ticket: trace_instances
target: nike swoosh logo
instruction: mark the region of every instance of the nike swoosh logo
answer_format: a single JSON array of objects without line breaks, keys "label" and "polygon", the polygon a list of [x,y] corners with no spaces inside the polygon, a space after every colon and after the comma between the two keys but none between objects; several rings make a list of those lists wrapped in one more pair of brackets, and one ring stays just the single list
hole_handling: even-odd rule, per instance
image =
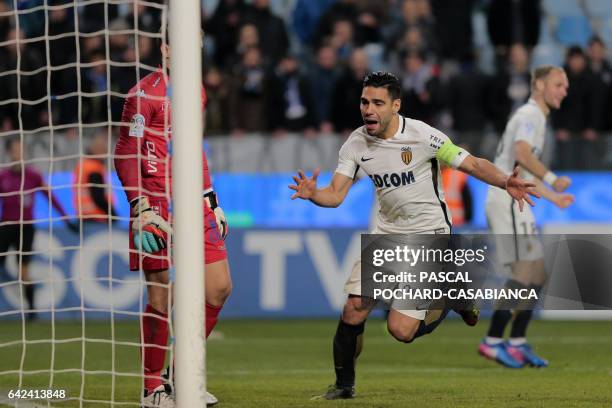
[{"label": "nike swoosh logo", "polygon": [[364,158],[366,157],[362,156],[361,161],[364,162],[374,159],[373,157],[369,158]]}]

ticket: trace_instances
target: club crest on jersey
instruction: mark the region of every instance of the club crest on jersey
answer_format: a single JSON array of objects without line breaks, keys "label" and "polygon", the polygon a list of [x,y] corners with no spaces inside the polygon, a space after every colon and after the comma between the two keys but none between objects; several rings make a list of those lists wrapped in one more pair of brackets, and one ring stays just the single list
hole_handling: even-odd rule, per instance
[{"label": "club crest on jersey", "polygon": [[407,165],[411,162],[413,154],[409,146],[405,146],[401,148],[401,158],[403,162]]}]

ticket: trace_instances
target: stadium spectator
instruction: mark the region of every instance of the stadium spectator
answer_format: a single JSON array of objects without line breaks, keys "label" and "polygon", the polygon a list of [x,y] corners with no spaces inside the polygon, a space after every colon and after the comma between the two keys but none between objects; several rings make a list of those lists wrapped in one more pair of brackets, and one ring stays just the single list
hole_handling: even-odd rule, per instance
[{"label": "stadium spectator", "polygon": [[82,70],[81,79],[82,92],[95,95],[81,97],[83,109],[81,119],[85,123],[95,123],[110,120],[107,116],[107,93],[109,90],[109,84],[107,78],[107,68],[105,55],[98,53],[90,56],[88,62],[90,65]]},{"label": "stadium spectator", "polygon": [[319,19],[325,10],[337,0],[297,0],[292,16],[292,27],[294,32],[302,43],[307,44],[311,44],[313,40]]},{"label": "stadium spectator", "polygon": [[[83,38],[80,42],[80,56],[82,62],[86,62],[91,55],[95,53],[99,53],[106,54],[105,43],[105,39],[103,35],[93,35]],[[114,39],[114,35],[109,33],[109,41],[112,43]],[[111,60],[114,56],[112,50],[111,52]],[[113,48],[111,47],[111,51]]]},{"label": "stadium spectator", "polygon": [[[133,5],[125,19],[128,23],[130,28],[137,29],[141,32],[156,33],[160,32],[161,22],[161,9],[147,4],[144,2],[134,2]],[[164,0],[153,0],[147,2],[150,3],[165,4]],[[134,18],[136,14],[137,18]]]},{"label": "stadium spectator", "polygon": [[[159,57],[158,52],[156,49],[154,40],[147,36],[142,35],[138,37],[138,41],[139,51],[138,55],[134,55],[132,60],[131,55],[127,55],[126,58],[129,61],[138,61],[140,65],[140,74],[139,74],[141,78],[149,74],[154,68],[158,66]],[[143,67],[142,65],[146,65],[152,68]]]},{"label": "stadium spectator", "polygon": [[336,0],[331,6],[326,9],[319,19],[314,38],[315,46],[319,46],[324,43],[326,39],[334,35],[336,22],[342,20],[350,22],[352,25],[356,24],[358,12],[357,6],[355,0]]},{"label": "stadium spectator", "polygon": [[334,22],[332,33],[327,39],[327,41],[336,51],[337,56],[340,62],[344,63],[348,63],[352,52],[355,48],[354,33],[354,27],[352,22],[347,19],[341,19]]},{"label": "stadium spectator", "polygon": [[[49,9],[49,36],[60,36],[60,38],[49,38],[49,47],[50,65],[56,67],[74,62],[76,57],[76,44],[74,32],[74,12],[72,8]],[[76,67],[69,67],[59,70],[53,70],[49,72],[51,84],[51,95],[64,95],[77,88],[76,79]],[[63,99],[52,98],[53,124],[74,122],[76,118],[77,104],[77,97],[71,97]],[[97,42],[98,49],[102,44],[102,36],[84,37],[81,42],[81,56],[89,52],[88,43]]]},{"label": "stadium spectator", "polygon": [[472,13],[474,8],[475,0],[455,0],[451,1],[443,0],[431,0],[430,2],[434,18],[436,22],[436,39],[438,54],[440,58],[455,61],[459,60],[467,50],[471,50],[473,46],[472,38],[473,34],[472,23]]},{"label": "stadium spectator", "polygon": [[612,82],[612,67],[607,60],[607,52],[605,44],[600,37],[593,37],[590,41],[587,49],[587,53],[589,64],[591,71],[600,77],[603,83],[609,86]]},{"label": "stadium spectator", "polygon": [[585,53],[580,47],[575,46],[568,49],[564,66],[569,82],[568,94],[560,108],[552,113],[552,123],[558,147],[558,167],[565,169],[589,169],[596,168],[599,164],[599,154],[598,149],[599,130],[602,124],[604,101],[602,94],[598,88],[595,76],[589,70]]},{"label": "stadium spectator", "polygon": [[333,132],[333,127],[331,115],[332,111],[332,102],[335,86],[338,79],[339,73],[338,69],[336,65],[337,61],[336,53],[332,47],[328,45],[324,45],[317,50],[315,63],[311,70],[311,78],[312,92],[315,102],[314,106],[315,120],[320,132],[325,134],[329,134]]},{"label": "stadium spectator", "polygon": [[59,38],[50,38],[49,42],[50,62],[52,66],[56,66],[66,64],[74,61],[76,53],[76,48],[74,32],[74,12],[72,8],[49,9],[49,36],[56,36],[68,34],[73,34]]},{"label": "stadium spectator", "polygon": [[407,29],[394,48],[387,50],[387,55],[388,65],[393,68],[393,72],[401,72],[404,68],[403,58],[410,52],[414,52],[422,54],[425,60],[431,62],[435,62],[436,58],[427,48],[424,42],[422,34],[419,28],[413,26]]},{"label": "stadium spectator", "polygon": [[108,133],[106,128],[101,128],[94,135],[87,149],[86,155],[80,157],[79,161],[73,171],[73,203],[77,216],[85,222],[107,223],[110,217],[116,217],[116,212],[113,203],[113,198],[108,179],[108,170],[106,166],[108,158]]},{"label": "stadium spectator", "polygon": [[510,49],[507,64],[503,67],[499,67],[497,72],[492,79],[490,90],[487,100],[487,105],[489,114],[495,129],[500,134],[504,130],[507,120],[512,112],[527,101],[530,93],[529,55],[525,47],[521,44],[516,43]]},{"label": "stadium spectator", "polygon": [[[19,13],[19,29],[25,33],[25,37],[30,38],[40,37],[45,35],[45,12],[42,6],[45,6],[45,0],[22,0],[17,3],[6,1],[10,5],[16,4],[20,10],[24,10],[34,8],[38,8],[25,13]],[[61,2],[66,2],[66,0],[58,0]],[[13,27],[17,27],[16,23]]]},{"label": "stadium spectator", "polygon": [[423,53],[415,51],[408,51],[403,58],[403,65],[401,73],[402,99],[402,114],[429,124],[433,124],[435,120],[435,115],[439,112],[441,100],[441,84],[435,67],[425,61],[425,57]]},{"label": "stadium spectator", "polygon": [[400,2],[400,13],[393,13],[389,16],[390,22],[383,30],[385,40],[387,56],[396,50],[400,51],[407,51],[411,49],[417,50],[426,50],[427,52],[435,55],[436,46],[435,29],[435,21],[432,14],[430,4],[428,0],[404,0]]},{"label": "stadium spectator", "polygon": [[282,58],[270,80],[270,96],[267,109],[270,128],[277,136],[283,135],[286,131],[295,132],[304,132],[311,137],[315,133],[316,125],[314,107],[315,103],[313,99],[310,79],[299,71],[299,61],[295,56],[289,55]]},{"label": "stadium spectator", "polygon": [[[44,181],[42,175],[32,167],[25,164],[21,140],[17,138],[8,138],[5,142],[5,148],[10,160],[10,167],[0,170],[0,192],[1,208],[0,231],[0,276],[4,274],[4,265],[7,251],[12,247],[19,251],[16,255],[19,268],[18,277],[23,283],[24,296],[28,305],[28,310],[24,312],[29,320],[35,318],[35,286],[30,283],[29,265],[35,233],[33,212],[35,193],[41,191],[59,213],[61,217],[67,217],[66,212]],[[76,233],[79,229],[66,218],[62,219],[68,228]]]},{"label": "stadium spectator", "polygon": [[[121,62],[126,62],[125,54],[128,49],[134,49],[133,36],[126,34],[130,27],[126,20],[121,18],[111,21],[108,28],[109,32],[109,45],[110,47],[109,52],[111,60]],[[103,44],[101,48],[103,49]]]},{"label": "stadium spectator", "polygon": [[206,135],[212,135],[227,134],[231,131],[229,118],[230,106],[230,85],[227,78],[220,70],[215,67],[211,67],[205,74],[204,79],[205,88],[207,92],[207,97],[206,118],[205,122],[206,126]]},{"label": "stadium spectator", "polygon": [[230,125],[232,132],[235,136],[240,136],[247,132],[261,132],[269,129],[268,116],[266,109],[269,95],[268,74],[264,66],[260,49],[256,47],[251,47],[245,51],[241,63],[236,66],[231,81],[230,106]]},{"label": "stadium spectator", "polygon": [[[106,21],[112,21],[118,17],[118,5],[114,4],[94,3],[88,3],[83,6],[81,11],[79,14],[79,31],[86,33],[90,33],[106,29],[105,22]],[[67,3],[67,0],[59,0],[65,3]],[[108,20],[103,17],[106,15],[108,16]]]},{"label": "stadium spectator", "polygon": [[18,129],[20,126],[19,119],[24,129],[35,129],[49,124],[47,101],[44,99],[47,95],[47,70],[43,69],[39,72],[28,75],[23,75],[23,71],[35,71],[45,67],[46,63],[42,55],[38,52],[36,47],[24,42],[25,38],[23,31],[14,28],[9,31],[7,39],[10,43],[1,51],[5,51],[0,56],[0,72],[12,71],[16,73],[8,73],[0,77],[0,100],[5,101],[12,99],[15,101],[4,105],[2,122],[5,129]]},{"label": "stadium spectator", "polygon": [[244,22],[243,17],[246,7],[244,0],[220,0],[212,16],[204,22],[204,26],[206,33],[211,35],[214,39],[215,48],[214,57],[214,62],[217,67],[232,69],[225,65],[229,56],[235,52],[239,31]]},{"label": "stadium spectator", "polygon": [[[0,15],[0,40],[4,41],[7,37],[8,33],[11,29],[13,17],[8,14],[4,15]],[[0,1],[0,13],[5,13],[10,10],[6,2]]]},{"label": "stadium spectator", "polygon": [[259,36],[260,46],[262,53],[272,66],[276,65],[284,55],[286,55],[289,48],[289,40],[284,21],[279,17],[272,13],[268,0],[253,0],[252,6],[247,8],[244,14],[244,21],[255,25]]},{"label": "stadium spectator", "polygon": [[231,67],[235,67],[242,59],[245,52],[250,48],[255,47],[260,48],[260,43],[259,34],[255,25],[250,23],[246,23],[240,27],[238,35],[238,42],[233,52],[229,54],[224,62],[224,66]]},{"label": "stadium spectator", "polygon": [[[588,61],[590,70],[594,75],[598,83],[597,87],[602,94],[603,102],[603,112],[608,112],[612,111],[612,67],[606,58],[607,51],[605,44],[601,38],[597,37],[593,37],[590,41],[587,50]],[[604,113],[601,126],[601,130],[607,131],[612,130],[612,117]]]},{"label": "stadium spectator", "polygon": [[353,50],[350,58],[349,65],[340,76],[334,87],[331,103],[331,119],[336,132],[346,135],[362,122],[361,116],[357,108],[362,89],[363,79],[369,70],[369,62],[367,54],[360,48]]},{"label": "stadium spectator", "polygon": [[333,4],[322,14],[314,36],[314,42],[317,47],[324,43],[326,39],[333,35],[335,29],[336,23],[341,20],[350,22],[354,29],[354,38],[356,46],[362,46],[369,43],[377,43],[382,41],[381,26],[386,16],[388,5],[387,1],[374,2],[353,0],[338,0]]},{"label": "stadium spectator", "polygon": [[476,155],[480,155],[482,139],[487,121],[487,92],[489,84],[489,77],[478,68],[474,57],[471,53],[467,53],[462,62],[459,71],[450,78],[448,85],[448,104],[452,118],[452,127],[456,134],[457,142],[465,145],[467,150]]},{"label": "stadium spectator", "polygon": [[358,11],[357,18],[355,22],[356,36],[356,42],[359,46],[382,43],[383,39],[382,34],[382,25],[387,22],[389,10],[391,7],[391,0],[381,0],[374,2],[366,0],[358,0]]},{"label": "stadium spectator", "polygon": [[487,12],[487,25],[490,40],[494,47],[499,62],[503,64],[507,54],[511,45],[516,43],[523,44],[530,52],[537,43],[540,32],[541,11],[540,0],[491,0]]}]

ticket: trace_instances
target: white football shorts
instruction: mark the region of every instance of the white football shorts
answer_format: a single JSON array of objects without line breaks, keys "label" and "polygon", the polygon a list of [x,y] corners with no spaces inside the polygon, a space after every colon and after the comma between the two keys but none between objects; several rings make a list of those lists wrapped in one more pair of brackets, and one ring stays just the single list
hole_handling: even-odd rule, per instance
[{"label": "white football shorts", "polygon": [[529,204],[525,203],[522,213],[517,202],[510,197],[504,190],[490,188],[487,196],[486,207],[486,216],[490,231],[497,236],[497,252],[498,260],[505,266],[517,261],[532,261],[543,258],[543,250],[534,215]]}]

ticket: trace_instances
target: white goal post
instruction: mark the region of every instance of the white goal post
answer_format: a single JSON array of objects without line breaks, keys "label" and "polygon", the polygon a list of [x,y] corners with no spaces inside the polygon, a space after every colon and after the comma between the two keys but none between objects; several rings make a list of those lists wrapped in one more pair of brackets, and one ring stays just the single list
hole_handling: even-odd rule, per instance
[{"label": "white goal post", "polygon": [[204,290],[204,258],[202,190],[202,132],[203,124],[201,104],[201,60],[200,56],[202,44],[200,18],[200,0],[171,0],[169,22],[171,54],[172,110],[173,154],[172,171],[174,235],[174,248],[173,252],[176,271],[174,304],[176,339],[175,347],[176,363],[175,383],[177,407],[205,407],[205,381]]},{"label": "white goal post", "polygon": [[[167,131],[172,133],[172,187],[166,179],[166,192],[172,191],[172,214],[173,308],[167,319],[171,336],[165,349],[167,362],[174,365],[176,407],[205,407],[206,385],[202,144],[203,126],[201,60],[201,0],[0,0],[0,173],[15,167],[23,179],[26,167],[38,171],[47,187],[21,187],[7,193],[0,189],[0,203],[14,195],[21,200],[19,215],[8,221],[0,220],[0,226],[18,227],[17,247],[24,245],[24,226],[34,225],[33,249],[28,251],[13,247],[0,251],[6,267],[0,269],[0,406],[60,406],[77,407],[100,406],[141,406],[144,364],[142,351],[151,342],[142,340],[142,325],[137,321],[145,312],[147,284],[142,274],[129,271],[129,207],[123,190],[113,170],[113,150],[120,126],[131,126],[121,122],[121,106],[132,86],[159,66],[154,52],[159,39],[169,38],[171,48],[169,93],[172,106],[172,122]],[[108,212],[93,222],[77,216],[83,205],[81,188],[98,187],[108,195]],[[94,159],[102,163],[106,177],[103,182],[76,181],[86,159]],[[12,160],[4,142],[16,141],[25,153],[21,159]],[[68,213],[61,216],[48,204],[55,196]],[[104,141],[104,153],[92,153],[89,149],[97,137]],[[37,394],[8,398],[10,390],[37,390]],[[34,219],[25,216],[24,201],[34,200]],[[148,19],[140,20],[141,15],[160,17],[162,31]],[[29,258],[29,279],[24,279],[22,269]],[[31,306],[27,300],[27,289],[36,294]],[[95,22],[91,27],[81,23],[88,18]],[[50,391],[57,391],[41,402],[40,398]],[[114,47],[123,48],[121,54],[112,52]],[[5,118],[9,110],[13,124]]]}]

